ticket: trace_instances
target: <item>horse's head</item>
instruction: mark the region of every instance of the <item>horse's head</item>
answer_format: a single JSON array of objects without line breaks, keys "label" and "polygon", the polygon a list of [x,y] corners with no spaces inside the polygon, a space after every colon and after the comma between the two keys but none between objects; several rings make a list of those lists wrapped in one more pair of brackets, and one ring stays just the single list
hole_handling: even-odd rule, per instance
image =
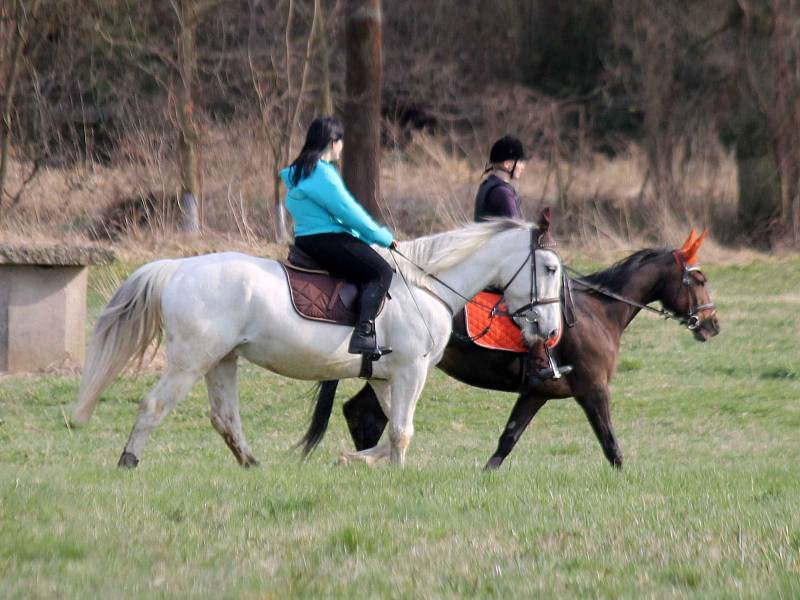
[{"label": "horse's head", "polygon": [[720,326],[716,313],[716,308],[710,297],[706,278],[700,269],[697,258],[698,251],[706,237],[707,230],[697,237],[694,228],[682,247],[673,251],[674,266],[669,268],[671,275],[665,282],[662,303],[665,308],[676,314],[699,341],[706,341],[720,332]]},{"label": "horse's head", "polygon": [[[549,234],[549,210],[545,209],[539,222],[539,228],[517,232],[517,236],[526,235],[527,249],[522,251],[518,236],[515,244],[515,251],[508,254],[508,258],[503,261],[500,277],[504,284],[504,296],[510,312],[514,319],[520,327],[527,342],[531,344],[538,340],[546,341],[556,337],[561,323],[561,313],[560,300],[563,280],[561,260],[553,248],[554,244]],[[525,257],[524,261],[520,262],[519,256]]]}]

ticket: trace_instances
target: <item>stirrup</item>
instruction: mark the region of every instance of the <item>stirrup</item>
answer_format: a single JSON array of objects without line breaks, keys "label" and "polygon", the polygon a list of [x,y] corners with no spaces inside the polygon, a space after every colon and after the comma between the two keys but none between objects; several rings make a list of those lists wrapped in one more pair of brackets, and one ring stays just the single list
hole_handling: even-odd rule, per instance
[{"label": "stirrup", "polygon": [[[548,376],[551,371],[552,375],[546,378],[556,380],[560,379],[562,375],[566,375],[573,371],[572,366],[568,365],[563,365],[559,367],[556,363],[548,346],[545,344],[545,351],[549,364],[549,369],[544,370]],[[540,373],[544,373],[541,370]]]},{"label": "stirrup", "polygon": [[573,367],[568,365],[557,366],[551,357],[550,362],[550,368],[542,369],[535,374],[531,374],[528,378],[528,384],[531,388],[542,384],[550,380],[559,380],[563,375],[567,375],[572,372]]},{"label": "stirrup", "polygon": [[372,363],[380,359],[384,355],[392,353],[392,349],[388,347],[377,347],[374,351],[362,353],[362,361],[358,377],[364,379],[371,379],[373,372]]}]

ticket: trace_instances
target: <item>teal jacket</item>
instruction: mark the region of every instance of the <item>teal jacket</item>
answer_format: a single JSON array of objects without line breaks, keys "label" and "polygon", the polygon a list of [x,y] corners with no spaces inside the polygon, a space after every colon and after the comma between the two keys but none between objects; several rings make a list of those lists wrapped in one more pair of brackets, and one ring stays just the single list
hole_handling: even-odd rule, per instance
[{"label": "teal jacket", "polygon": [[285,201],[286,206],[293,218],[295,237],[325,233],[348,233],[367,243],[387,247],[392,243],[393,235],[388,229],[377,224],[349,192],[335,167],[324,160],[320,160],[310,175],[294,186],[291,180],[292,167],[281,169],[280,175],[288,190]]}]

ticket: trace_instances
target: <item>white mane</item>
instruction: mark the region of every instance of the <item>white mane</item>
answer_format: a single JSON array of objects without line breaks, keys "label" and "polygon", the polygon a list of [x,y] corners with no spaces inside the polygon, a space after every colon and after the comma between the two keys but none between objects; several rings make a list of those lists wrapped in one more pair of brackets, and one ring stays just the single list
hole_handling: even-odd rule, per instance
[{"label": "white mane", "polygon": [[[401,253],[429,273],[436,274],[460,263],[495,235],[502,232],[514,229],[529,230],[536,229],[533,224],[515,219],[501,218],[482,223],[470,224],[462,228],[398,243],[398,247]],[[381,253],[391,266],[397,266],[408,283],[424,288],[428,287],[425,274],[402,257],[396,256],[396,265],[388,250],[380,249]]]}]

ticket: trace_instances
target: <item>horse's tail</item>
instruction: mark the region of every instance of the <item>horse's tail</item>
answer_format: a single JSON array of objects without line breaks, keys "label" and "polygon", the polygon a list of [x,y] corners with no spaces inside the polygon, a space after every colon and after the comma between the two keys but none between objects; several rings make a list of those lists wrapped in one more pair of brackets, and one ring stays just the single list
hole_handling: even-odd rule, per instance
[{"label": "horse's tail", "polygon": [[339,380],[329,380],[318,383],[317,390],[316,403],[309,428],[303,438],[298,442],[298,446],[302,445],[304,458],[310,454],[323,438],[326,431],[331,413]]},{"label": "horse's tail", "polygon": [[90,343],[79,391],[78,400],[73,410],[72,423],[82,425],[88,422],[102,392],[134,356],[141,363],[151,342],[161,334],[161,297],[164,286],[177,267],[179,262],[172,260],[161,260],[143,266],[133,273],[118,289],[102,311],[95,326]]}]

